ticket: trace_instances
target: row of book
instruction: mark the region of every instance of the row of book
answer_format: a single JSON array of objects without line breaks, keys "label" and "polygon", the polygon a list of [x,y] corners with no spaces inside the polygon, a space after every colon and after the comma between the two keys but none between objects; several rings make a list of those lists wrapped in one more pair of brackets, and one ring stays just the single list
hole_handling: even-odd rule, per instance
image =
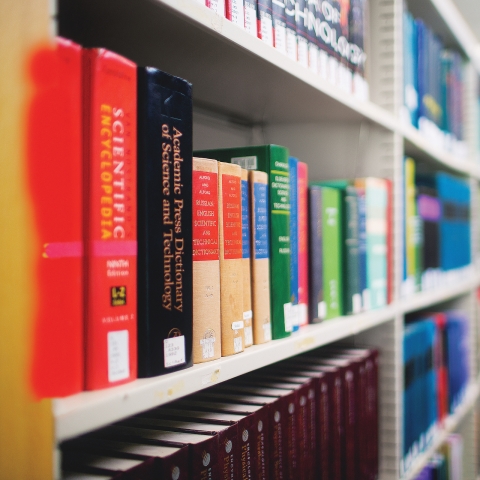
[{"label": "row of book", "polygon": [[461,480],[463,478],[463,437],[459,434],[449,434],[445,443],[441,446],[439,450],[432,458],[415,479],[416,480]]},{"label": "row of book", "polygon": [[406,472],[415,460],[432,442],[439,426],[448,415],[453,413],[464,399],[469,380],[470,367],[469,362],[469,318],[458,310],[439,313],[433,313],[406,325],[403,342],[404,392],[403,422],[404,434],[404,448],[402,464],[402,471]]},{"label": "row of book", "polygon": [[[190,83],[150,67],[138,67],[127,59],[105,49],[84,49],[71,41],[58,38],[56,50],[44,52],[54,69],[47,96],[38,91],[38,103],[45,106],[46,97],[51,119],[41,137],[49,142],[49,160],[35,163],[31,172],[31,190],[39,238],[37,253],[38,307],[32,373],[34,391],[40,396],[58,396],[125,383],[138,377],[151,377],[243,351],[250,344],[286,337],[300,325],[385,305],[391,292],[391,234],[389,181],[374,178],[318,183],[308,188],[307,165],[289,156],[288,148],[272,145],[198,152],[194,161],[192,151],[192,100]],[[51,148],[60,138],[64,140],[64,148]],[[309,255],[316,265],[309,270]]]},{"label": "row of book", "polygon": [[405,4],[403,19],[404,103],[406,120],[416,127],[432,141],[455,154],[465,156],[467,152],[464,140],[464,117],[463,113],[464,87],[463,59],[458,52],[445,48],[442,41],[422,19],[415,19],[407,9]]},{"label": "row of book", "polygon": [[[65,443],[61,446],[64,478],[74,480],[81,475],[105,475],[120,479],[130,478],[185,479],[287,479],[364,480],[378,478],[378,350],[338,347],[313,352],[275,364],[169,404],[140,414],[98,431]],[[142,476],[133,477],[133,472],[142,470]]]},{"label": "row of book", "polygon": [[471,263],[470,187],[465,180],[444,172],[428,173],[419,173],[417,163],[411,158],[404,158],[404,183],[403,187],[404,209],[404,253],[402,296],[408,296],[419,290],[427,290],[458,282],[468,270]]},{"label": "row of book", "polygon": [[368,85],[365,79],[365,65],[366,57],[365,48],[368,32],[368,0],[287,0],[283,1],[261,0],[205,0],[205,5],[255,36],[321,77],[362,99],[368,99]]}]

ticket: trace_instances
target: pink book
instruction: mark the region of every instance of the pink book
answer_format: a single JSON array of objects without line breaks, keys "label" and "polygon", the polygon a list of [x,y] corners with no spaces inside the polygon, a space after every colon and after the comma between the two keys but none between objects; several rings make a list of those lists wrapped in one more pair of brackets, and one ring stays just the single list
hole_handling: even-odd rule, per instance
[{"label": "pink book", "polygon": [[299,324],[300,326],[308,324],[308,233],[308,206],[307,202],[308,190],[308,168],[307,164],[299,161],[298,164],[298,278],[299,276],[298,285],[298,304]]}]

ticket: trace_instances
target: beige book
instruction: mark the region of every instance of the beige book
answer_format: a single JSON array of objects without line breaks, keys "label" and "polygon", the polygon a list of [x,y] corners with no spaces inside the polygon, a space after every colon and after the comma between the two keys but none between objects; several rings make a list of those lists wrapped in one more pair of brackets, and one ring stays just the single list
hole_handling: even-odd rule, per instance
[{"label": "beige book", "polygon": [[232,355],[243,351],[245,342],[244,333],[243,306],[243,279],[242,256],[241,195],[241,167],[237,165],[218,162],[218,192],[219,235],[220,241],[220,283],[221,305],[221,348],[222,356]]},{"label": "beige book", "polygon": [[[250,250],[247,245],[248,255],[245,257],[245,245],[242,244],[243,252],[242,256],[243,272],[243,313],[244,325],[245,347],[250,347],[253,343],[252,318],[253,317],[252,308],[251,284]],[[247,235],[251,236],[250,206],[248,178],[248,170],[242,168],[241,173],[242,187],[242,225],[245,220],[248,224],[248,231]],[[245,212],[245,207],[243,204],[245,197],[243,190],[243,182],[246,182],[246,201],[247,203]],[[246,212],[247,219],[243,218]]]},{"label": "beige book", "polygon": [[219,241],[218,194],[218,164],[216,160],[193,158],[193,259],[193,363],[201,363],[220,358],[221,354],[220,282]]},{"label": "beige book", "polygon": [[250,170],[249,175],[249,184],[251,212],[251,280],[253,323],[253,338],[254,344],[261,344],[271,340],[270,293],[269,233],[268,222],[269,217],[268,202],[268,175],[264,172]]}]

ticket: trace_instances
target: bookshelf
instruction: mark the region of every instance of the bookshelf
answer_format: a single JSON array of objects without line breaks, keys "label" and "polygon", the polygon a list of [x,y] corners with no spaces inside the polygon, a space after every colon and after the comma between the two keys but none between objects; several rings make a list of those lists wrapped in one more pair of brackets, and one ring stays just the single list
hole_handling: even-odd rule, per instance
[{"label": "bookshelf", "polygon": [[[32,317],[32,289],[30,246],[19,241],[21,231],[33,229],[28,216],[28,195],[18,176],[24,153],[17,148],[22,134],[21,101],[28,98],[28,86],[24,83],[13,85],[9,74],[2,75],[2,86],[16,92],[16,102],[8,107],[16,115],[14,127],[0,123],[0,135],[9,140],[13,171],[0,180],[3,191],[14,178],[15,210],[4,217],[15,226],[0,246],[15,252],[15,267],[21,272],[16,287],[28,284],[27,293],[12,292],[13,286],[3,292],[9,309],[0,325],[0,339],[10,334],[6,315],[22,318],[14,343],[8,348],[8,359],[15,359],[11,383],[3,383],[6,373],[2,372],[2,387],[22,383],[12,396],[1,395],[0,405],[5,412],[21,401],[25,408],[16,411],[14,428],[21,428],[23,437],[11,446],[5,434],[0,432],[0,451],[27,456],[33,447],[26,437],[35,431],[43,448],[34,450],[36,455],[11,471],[9,478],[35,478],[20,469],[41,465],[37,478],[48,478],[59,466],[49,447],[64,440],[296,354],[340,340],[381,347],[380,480],[400,479],[402,395],[401,339],[405,314],[439,305],[464,308],[472,320],[472,332],[477,332],[475,290],[480,284],[480,273],[471,267],[441,289],[423,292],[407,299],[400,298],[402,236],[401,231],[401,170],[404,153],[437,168],[445,169],[467,177],[476,191],[480,177],[480,166],[476,161],[476,136],[480,128],[472,108],[480,66],[480,55],[473,36],[450,0],[410,1],[413,13],[428,18],[433,28],[445,36],[448,45],[457,46],[469,60],[466,105],[468,156],[462,159],[438,147],[400,119],[402,96],[402,0],[371,0],[371,48],[369,60],[370,101],[360,101],[338,89],[193,0],[75,0],[59,0],[54,16],[55,31],[88,46],[104,45],[142,64],[150,64],[190,80],[194,86],[194,148],[205,148],[273,142],[286,144],[293,153],[309,164],[311,179],[371,175],[386,176],[394,181],[395,302],[386,308],[309,326],[288,338],[249,348],[246,352],[161,377],[140,380],[119,387],[38,403],[31,399],[24,385],[28,323]],[[17,72],[21,72],[21,61],[35,44],[48,38],[50,9],[44,0],[28,0],[22,8],[9,0],[1,4],[3,26],[14,20],[6,34],[12,50],[7,53]],[[474,407],[480,391],[480,381],[474,367],[468,394],[460,409],[448,419],[431,447],[401,480],[411,480],[450,432],[461,429],[467,439],[475,437]],[[466,448],[466,472],[474,472],[477,452]],[[473,247],[477,244],[478,219],[473,215]],[[472,365],[476,365],[477,346],[472,334]],[[8,286],[10,278],[4,273],[1,284]],[[477,212],[475,195],[472,197],[472,212]],[[2,209],[11,202],[2,196]],[[0,467],[9,463],[5,454]],[[474,251],[473,260],[478,264],[478,253]]]}]

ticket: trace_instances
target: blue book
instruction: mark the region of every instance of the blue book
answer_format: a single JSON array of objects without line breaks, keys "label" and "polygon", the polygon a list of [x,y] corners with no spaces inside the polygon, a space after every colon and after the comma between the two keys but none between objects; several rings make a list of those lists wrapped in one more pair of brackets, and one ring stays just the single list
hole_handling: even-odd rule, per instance
[{"label": "blue book", "polygon": [[310,322],[315,323],[322,321],[326,315],[326,308],[323,289],[323,246],[322,223],[322,187],[318,186],[309,186],[309,255],[311,268],[309,270],[309,285],[310,289],[309,296],[309,318]]},{"label": "blue book", "polygon": [[357,188],[358,202],[358,228],[359,230],[358,235],[359,243],[358,247],[359,263],[359,287],[362,297],[362,308],[366,309],[367,283],[367,243],[366,220],[366,204],[365,189]]},{"label": "blue book", "polygon": [[[297,310],[298,300],[298,232],[298,159],[293,157],[289,157],[290,201],[290,274],[291,296],[291,303],[293,308]],[[298,314],[294,317],[298,319],[293,325],[293,331],[299,330]]]},{"label": "blue book", "polygon": [[412,325],[405,326],[403,341],[403,361],[404,373],[403,428],[403,473],[408,470],[411,464],[411,452],[414,439],[414,434],[413,430],[414,424],[413,410],[414,404],[414,385],[416,380],[415,375],[415,353],[414,349],[415,329]]}]

